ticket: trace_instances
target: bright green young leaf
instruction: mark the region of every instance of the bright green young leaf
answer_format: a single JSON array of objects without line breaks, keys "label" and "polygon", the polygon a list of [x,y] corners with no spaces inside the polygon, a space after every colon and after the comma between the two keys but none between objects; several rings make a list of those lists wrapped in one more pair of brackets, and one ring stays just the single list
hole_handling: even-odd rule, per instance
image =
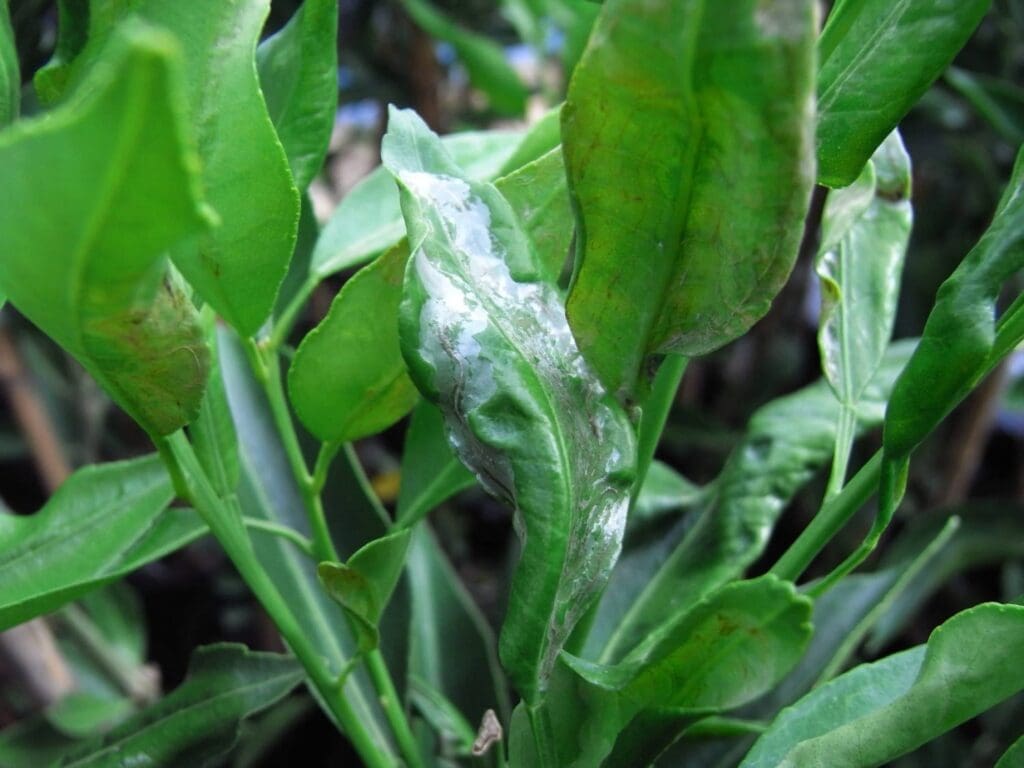
[{"label": "bright green young leaf", "polygon": [[143,458],[89,467],[75,472],[40,511],[30,516],[0,515],[0,568],[5,576],[0,581],[0,630],[52,611],[94,588],[126,574],[181,547],[205,533],[206,528],[191,509],[166,509],[173,497],[170,481],[156,455]]},{"label": "bright green young leaf", "polygon": [[989,603],[961,612],[933,631],[928,643],[871,664],[862,665],[816,689],[780,715],[743,761],[743,768],[808,768],[815,765],[842,768],[882,765],[914,749],[1024,689],[1024,670],[1018,662],[1024,652],[1024,607]]},{"label": "bright green young leaf", "polygon": [[[599,622],[612,632],[600,658],[606,661],[623,657],[668,616],[686,609],[713,589],[738,576],[761,555],[778,518],[794,494],[810,480],[832,455],[840,406],[826,383],[822,381],[760,408],[751,419],[746,436],[730,456],[717,480],[712,494],[696,522],[677,524],[684,533],[662,537],[651,552],[636,559],[642,574],[630,578],[632,555],[627,552],[621,574],[616,574],[606,594],[608,615]],[[895,343],[858,406],[858,420],[862,430],[881,423],[889,391],[911,353],[913,344]]]},{"label": "bright green young leaf", "polygon": [[813,109],[815,3],[810,0],[735,0],[726,14],[706,0],[609,0],[604,3],[589,46],[574,75],[562,114],[563,149],[577,220],[577,263],[568,303],[569,322],[584,354],[610,392],[630,400],[648,373],[648,358],[669,352],[692,356],[709,352],[740,335],[765,313],[791,270],[799,246],[813,178]]},{"label": "bright green young leaf", "polygon": [[407,572],[412,613],[408,626],[410,637],[410,675],[452,703],[464,719],[476,725],[487,708],[495,710],[502,722],[507,723],[511,709],[505,676],[499,663],[494,633],[428,527],[421,525],[413,529],[407,560]]},{"label": "bright green young leaf", "polygon": [[428,402],[422,401],[414,408],[406,435],[401,467],[401,481],[396,513],[397,524],[404,527],[412,527],[441,503],[460,491],[475,485],[476,479],[453,454],[445,434],[443,417],[438,409]]},{"label": "bright green young leaf", "polygon": [[252,652],[242,646],[225,644],[200,648],[193,656],[186,681],[173,692],[101,738],[76,749],[59,764],[64,768],[105,768],[116,765],[164,765],[197,766],[212,765],[235,744],[241,720],[274,704],[303,681],[303,670],[294,659],[285,655]]},{"label": "bright green young leaf", "polygon": [[[561,103],[549,110],[541,117],[523,134],[512,152],[508,156],[495,174],[495,178],[509,175],[526,165],[540,158],[550,151],[560,146],[561,138]],[[453,157],[470,173],[470,168],[464,165],[459,157],[453,153]]]},{"label": "bright green young leaf", "polygon": [[995,768],[1020,768],[1024,763],[1024,736],[1021,736],[1002,756],[995,766]]},{"label": "bright green young leaf", "polygon": [[522,696],[535,702],[570,631],[602,589],[620,550],[635,462],[635,441],[626,415],[603,390],[579,355],[556,289],[541,281],[542,271],[511,207],[491,184],[469,182],[424,123],[412,113],[393,110],[382,150],[385,165],[399,182],[413,256],[407,272],[400,321],[402,349],[419,390],[442,408],[453,446],[489,491],[516,508],[525,547],[515,577],[501,641],[502,658]]},{"label": "bright green young leaf", "polygon": [[226,394],[217,351],[217,337],[215,323],[211,322],[207,331],[208,344],[214,355],[213,365],[197,418],[189,427],[188,432],[198,458],[218,495],[223,499],[234,494],[239,483],[240,473],[237,436]]},{"label": "bright green young leaf", "polygon": [[[238,489],[238,503],[246,517],[289,527],[305,535],[310,533],[303,502],[262,388],[253,376],[240,340],[222,328],[218,338],[221,368],[238,439],[241,479]],[[319,582],[314,563],[289,541],[254,531],[252,537],[256,555],[287,603],[291,606],[303,630],[335,675],[341,675],[348,660],[358,652],[358,644],[350,631],[343,609],[329,597]],[[367,677],[358,669],[345,678],[344,694],[380,751],[390,759],[397,760],[383,713]],[[352,518],[346,517],[338,528],[356,541],[335,537],[335,545],[341,552],[352,552],[362,543],[383,533],[383,527],[366,536]]]},{"label": "bright green young leaf", "polygon": [[497,112],[507,115],[518,116],[523,114],[528,92],[518,75],[506,59],[501,47],[486,37],[469,31],[461,26],[442,12],[429,0],[401,0],[403,6],[418,26],[432,36],[450,44],[465,67],[471,83],[488,97],[491,107]]},{"label": "bright green young leaf", "polygon": [[817,136],[818,182],[833,187],[849,185],[860,175],[866,162],[930,85],[942,73],[985,15],[992,0],[838,0],[833,7],[818,43],[818,117]]},{"label": "bright green young leaf", "polygon": [[520,224],[536,250],[538,262],[542,270],[542,279],[553,285],[557,285],[566,263],[573,234],[572,216],[561,150],[557,146],[538,159],[497,180],[495,186],[507,200],[519,218]]},{"label": "bright green young leaf", "polygon": [[965,98],[989,123],[997,132],[1014,145],[1024,144],[1024,88],[1007,79],[1001,79],[951,66],[945,74],[945,81]]},{"label": "bright green young leaf", "polygon": [[371,541],[358,550],[346,563],[320,563],[317,570],[322,584],[333,599],[340,604],[353,621],[362,651],[374,650],[379,644],[378,624],[385,608],[401,576],[409,543],[410,531],[400,530],[381,538]]},{"label": "bright green young leaf", "polygon": [[337,51],[338,3],[334,0],[306,0],[282,30],[258,45],[256,57],[261,87],[273,125],[284,148],[295,184],[300,190],[304,190],[320,170],[325,159],[334,122],[337,103]]},{"label": "bright green young leaf", "polygon": [[[80,361],[110,394],[148,433],[168,434],[195,418],[207,376],[209,357],[191,302],[164,258],[167,249],[206,228],[198,194],[196,166],[184,120],[179,74],[180,54],[172,39],[153,30],[137,27],[113,41],[104,66],[84,84],[85,96],[70,101],[41,120],[23,120],[0,135],[0,162],[5,178],[0,190],[0,287],[19,310]],[[54,226],[52,211],[60,211],[61,226]]]},{"label": "bright green young leaf", "polygon": [[[342,200],[325,226],[313,252],[311,272],[314,279],[322,279],[337,272],[359,266],[394,246],[405,236],[398,191],[391,175],[380,166],[353,188]],[[477,180],[489,180],[515,169],[506,169],[506,163],[534,135],[498,131],[455,134],[441,138],[445,148],[470,177]],[[522,163],[533,161],[535,157],[527,155]],[[543,152],[551,148],[544,145]]]},{"label": "bright green young leaf", "polygon": [[834,460],[827,495],[838,493],[844,482],[856,425],[856,405],[882,360],[890,339],[898,302],[903,264],[912,224],[910,161],[897,131],[892,133],[873,155],[854,185],[830,192],[823,212],[821,242],[816,262],[822,296],[818,340],[824,374],[842,406],[839,417]]},{"label": "bright green young leaf", "polygon": [[[794,666],[811,636],[811,601],[798,595],[793,586],[768,575],[759,579],[729,584],[696,605],[691,611],[658,627],[649,639],[649,651],[644,659],[628,658],[615,666],[604,666],[566,655],[562,657],[566,666],[556,673],[549,697],[550,719],[558,749],[558,765],[577,766],[648,764],[635,755],[617,757],[613,752],[618,735],[641,714],[670,711],[678,723],[692,722],[695,717],[738,707],[770,689]],[[653,757],[670,744],[677,733],[632,734],[639,739],[646,735]],[[540,764],[520,756],[518,765]],[[650,717],[645,721],[652,726],[658,721]]]},{"label": "bright green young leaf", "polygon": [[345,283],[323,321],[304,338],[297,351],[288,372],[288,391],[297,415],[314,435],[324,442],[350,441],[379,432],[397,422],[415,405],[419,395],[408,375],[399,345],[398,330],[398,311],[408,253],[407,243],[404,239]]},{"label": "bright green young leaf", "polygon": [[21,88],[20,71],[14,36],[6,0],[0,0],[0,129],[12,122],[18,117],[20,106],[20,92]]},{"label": "bright green young leaf", "polygon": [[220,217],[221,225],[207,235],[172,249],[172,259],[200,295],[243,335],[254,334],[270,313],[294,248],[300,204],[285,155],[262,97],[254,61],[256,43],[269,10],[270,0],[229,0],[212,4],[202,0],[143,0],[135,10],[140,16],[171,31],[183,42],[192,125],[197,126],[204,192]]}]

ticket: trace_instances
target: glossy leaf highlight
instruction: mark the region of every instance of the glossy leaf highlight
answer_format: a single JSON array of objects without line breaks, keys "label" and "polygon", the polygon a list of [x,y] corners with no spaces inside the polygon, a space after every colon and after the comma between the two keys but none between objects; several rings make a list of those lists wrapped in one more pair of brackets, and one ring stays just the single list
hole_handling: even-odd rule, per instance
[{"label": "glossy leaf highlight", "polygon": [[587,51],[575,72],[562,113],[563,148],[577,222],[576,268],[567,311],[582,351],[607,388],[621,398],[631,398],[647,375],[648,357],[670,352],[691,356],[711,351],[740,335],[765,314],[796,259],[813,177],[813,101],[815,4],[809,0],[781,0],[769,4],[740,0],[724,13],[705,1],[609,0],[603,5]]},{"label": "glossy leaf highlight", "polygon": [[384,163],[399,182],[412,255],[407,273],[400,322],[403,352],[418,388],[442,409],[455,450],[491,493],[515,507],[524,546],[501,639],[502,658],[522,696],[536,700],[569,633],[603,587],[620,549],[635,461],[635,441],[627,417],[599,385],[577,350],[557,291],[541,280],[542,272],[510,206],[491,184],[469,182],[426,126],[412,113],[393,110],[383,149]]}]

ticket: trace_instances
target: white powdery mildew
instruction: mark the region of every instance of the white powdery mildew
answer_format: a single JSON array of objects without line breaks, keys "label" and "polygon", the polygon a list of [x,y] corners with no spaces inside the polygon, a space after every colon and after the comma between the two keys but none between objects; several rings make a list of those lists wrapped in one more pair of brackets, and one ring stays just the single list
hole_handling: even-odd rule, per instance
[{"label": "white powdery mildew", "polygon": [[[531,523],[566,511],[519,509],[516,468],[506,455],[480,441],[470,429],[466,418],[494,398],[504,386],[528,393],[521,369],[508,361],[508,346],[528,363],[549,397],[540,410],[550,417],[549,429],[560,436],[565,467],[554,468],[549,476],[557,480],[568,471],[572,507],[568,512],[569,535],[562,570],[553,604],[541,673],[546,678],[570,631],[604,584],[620,550],[627,512],[633,462],[631,426],[585,363],[572,335],[559,294],[545,283],[523,283],[513,280],[501,246],[491,234],[491,209],[460,179],[419,172],[402,172],[400,180],[439,221],[445,232],[434,231],[414,255],[414,269],[428,296],[420,312],[420,353],[435,369],[435,386],[441,394],[451,441],[463,461],[475,471],[488,489],[516,508],[517,528],[525,546]],[[544,478],[523,472],[522,483],[542,482]]]}]

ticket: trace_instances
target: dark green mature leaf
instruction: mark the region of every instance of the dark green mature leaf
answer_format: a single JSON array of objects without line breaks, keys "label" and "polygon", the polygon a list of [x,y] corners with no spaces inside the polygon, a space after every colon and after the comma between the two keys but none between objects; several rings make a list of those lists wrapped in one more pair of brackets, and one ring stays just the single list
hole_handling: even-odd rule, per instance
[{"label": "dark green mature leaf", "polygon": [[412,527],[437,506],[458,492],[476,484],[475,478],[453,454],[445,434],[443,417],[438,409],[428,402],[422,401],[413,411],[406,437],[401,466],[401,481],[396,513],[396,524],[405,527]]},{"label": "dark green mature leaf", "polygon": [[325,319],[302,340],[288,372],[288,391],[296,413],[306,427],[322,441],[350,441],[376,433],[394,424],[414,406],[420,396],[408,375],[399,345],[398,330],[398,310],[401,299],[403,277],[409,252],[407,242],[403,240],[347,281],[335,298]]},{"label": "dark green mature leaf", "polygon": [[408,626],[410,637],[410,674],[451,701],[466,720],[477,724],[487,708],[494,709],[502,721],[507,723],[511,709],[505,677],[498,660],[494,633],[428,527],[420,524],[413,531],[406,565],[412,613]]},{"label": "dark green mature leaf", "polygon": [[90,467],[75,472],[39,512],[31,516],[0,515],[0,568],[5,576],[0,582],[0,630],[48,612],[98,586],[111,581],[188,543],[207,530],[192,509],[166,509],[173,497],[170,481],[156,455],[144,458]]},{"label": "dark green mature leaf", "polygon": [[[172,39],[153,30],[136,27],[113,42],[105,65],[83,84],[88,92],[38,121],[23,120],[0,135],[0,164],[5,175],[0,190],[0,287],[19,310],[81,362],[115,400],[151,434],[168,434],[195,418],[207,376],[208,353],[191,303],[174,274],[167,271],[164,253],[184,238],[201,232],[206,225],[199,202],[196,166],[184,120],[179,77],[180,55]],[[60,211],[61,226],[54,226],[52,211]]]},{"label": "dark green mature leaf", "polygon": [[304,190],[320,170],[325,159],[334,122],[337,103],[337,51],[338,3],[334,0],[306,0],[285,27],[257,47],[256,58],[261,87],[273,125],[284,148],[295,184],[300,190]]},{"label": "dark green mature leaf", "polygon": [[[600,623],[612,631],[601,657],[604,661],[622,657],[670,615],[685,610],[718,586],[739,575],[762,554],[777,519],[791,498],[832,456],[839,405],[826,383],[822,381],[762,407],[753,415],[746,436],[730,456],[715,485],[715,491],[695,524],[680,523],[680,533],[659,538],[657,546],[635,562],[639,570],[633,574],[632,559],[627,552],[623,571],[610,584]],[[890,388],[911,353],[913,344],[903,342],[894,344],[858,406],[858,422],[863,429],[880,424]]]},{"label": "dark green mature leaf", "polygon": [[940,75],[973,32],[990,5],[990,0],[837,0],[819,40],[817,155],[819,183],[834,187],[849,185],[858,177],[868,159],[930,85]]},{"label": "dark green mature leaf", "polygon": [[[560,765],[584,766],[645,764],[667,746],[678,732],[661,733],[660,723],[648,716],[645,723],[658,729],[647,732],[649,760],[613,753],[618,735],[639,716],[660,712],[682,725],[700,716],[736,707],[766,692],[794,666],[811,636],[811,601],[798,595],[792,585],[767,575],[758,579],[727,585],[693,607],[690,612],[665,623],[651,635],[645,657],[628,658],[614,667],[596,664],[563,654],[565,666],[556,673],[548,700]],[[521,765],[539,764],[526,758]],[[643,739],[644,733],[633,733],[634,738]]]},{"label": "dark green mature leaf", "polygon": [[523,555],[513,580],[510,604],[501,639],[502,658],[521,694],[530,702],[540,695],[563,643],[604,585],[620,550],[635,461],[635,440],[626,415],[602,389],[578,353],[556,289],[541,281],[542,271],[511,207],[491,184],[468,182],[437,139],[413,113],[393,110],[381,154],[399,183],[413,257],[407,272],[400,324],[403,351],[417,387],[443,411],[453,446],[490,491],[516,508],[525,541]]},{"label": "dark green mature leaf", "polygon": [[0,129],[12,122],[18,117],[20,106],[20,95],[21,85],[19,64],[15,41],[6,0],[0,3]]},{"label": "dark green mature leaf", "polygon": [[[238,438],[241,479],[238,490],[238,499],[245,516],[287,526],[308,536],[309,528],[302,499],[261,386],[254,378],[237,337],[223,330],[219,335],[220,363]],[[357,641],[349,630],[344,612],[324,591],[318,580],[314,563],[290,543],[278,537],[255,533],[252,538],[256,555],[295,615],[307,637],[318,650],[334,674],[341,674],[350,658],[358,652]],[[360,668],[347,675],[343,692],[381,753],[397,761],[385,718],[367,677]],[[336,548],[346,552],[354,551],[359,545],[352,541],[335,539]],[[360,527],[347,518],[341,530],[353,537]],[[360,539],[359,544],[383,533],[382,529]]]},{"label": "dark green mature leaf", "polygon": [[428,0],[402,0],[402,5],[417,24],[430,35],[450,44],[465,67],[472,84],[486,94],[492,108],[499,113],[516,116],[523,114],[528,91],[506,59],[500,46],[485,37],[466,30],[439,10]]},{"label": "dark green mature leaf", "polygon": [[303,670],[292,657],[277,654],[252,652],[242,646],[225,644],[200,648],[193,656],[185,682],[169,695],[129,720],[104,737],[81,747],[59,763],[64,768],[101,768],[118,765],[166,765],[211,766],[235,744],[241,720],[273,704],[295,688],[303,679]]},{"label": "dark green mature leaf", "polygon": [[371,651],[379,645],[379,623],[384,610],[401,576],[409,543],[410,531],[399,530],[363,545],[346,563],[321,562],[318,567],[318,576],[330,596],[339,603],[353,621],[362,651]]},{"label": "dark green mature leaf", "polygon": [[536,160],[497,180],[495,185],[516,212],[521,226],[536,250],[538,262],[543,270],[542,278],[553,285],[557,284],[565,266],[573,233],[572,217],[564,165],[561,150],[557,146]]},{"label": "dark green mature leaf", "polygon": [[926,646],[918,647],[854,669],[812,692],[781,714],[743,762],[743,768],[828,766],[832,768],[857,768],[882,764],[918,747],[1024,688],[1024,670],[1018,662],[1024,652],[1024,607],[989,603],[961,612],[933,632]]},{"label": "dark green mature leaf", "polygon": [[589,46],[574,75],[562,114],[563,149],[577,217],[577,263],[567,311],[579,345],[607,388],[620,397],[632,398],[649,356],[672,352],[690,356],[706,353],[739,336],[764,314],[792,268],[801,237],[813,176],[813,98],[815,3],[810,0],[736,0],[724,14],[703,0],[609,0],[603,6]]},{"label": "dark green mature leaf", "polygon": [[881,362],[889,343],[899,295],[901,274],[912,222],[912,211],[910,203],[910,160],[898,133],[894,131],[867,163],[857,181],[848,188],[831,192],[827,199],[822,221],[822,234],[816,268],[822,284],[822,314],[818,336],[825,375],[841,403],[853,409]]},{"label": "dark green mature leaf", "polygon": [[[394,246],[405,236],[398,191],[392,177],[383,167],[379,167],[354,187],[335,210],[317,242],[312,258],[311,271],[314,278],[321,279],[340,271],[361,265]],[[534,135],[499,131],[457,133],[441,139],[445,148],[470,177],[479,180],[488,180],[514,169],[508,169],[505,164]],[[535,156],[526,155],[523,163],[533,160]],[[551,148],[543,145],[543,152]]]}]

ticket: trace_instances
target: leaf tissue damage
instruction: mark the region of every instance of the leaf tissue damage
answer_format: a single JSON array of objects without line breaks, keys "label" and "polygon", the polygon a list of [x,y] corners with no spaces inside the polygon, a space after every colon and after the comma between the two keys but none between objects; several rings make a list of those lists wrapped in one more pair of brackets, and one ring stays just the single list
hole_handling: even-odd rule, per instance
[{"label": "leaf tissue damage", "polygon": [[523,543],[523,556],[513,581],[509,610],[501,640],[501,654],[523,696],[531,701],[542,688],[570,631],[602,589],[619,554],[634,474],[635,444],[632,428],[622,408],[607,394],[585,362],[572,335],[558,290],[542,280],[543,270],[510,205],[491,184],[469,182],[418,117],[410,112],[393,111],[383,150],[384,162],[399,182],[412,253],[400,319],[403,350],[414,382],[444,413],[450,441],[464,463],[475,472],[487,489],[516,509],[516,527]]}]

